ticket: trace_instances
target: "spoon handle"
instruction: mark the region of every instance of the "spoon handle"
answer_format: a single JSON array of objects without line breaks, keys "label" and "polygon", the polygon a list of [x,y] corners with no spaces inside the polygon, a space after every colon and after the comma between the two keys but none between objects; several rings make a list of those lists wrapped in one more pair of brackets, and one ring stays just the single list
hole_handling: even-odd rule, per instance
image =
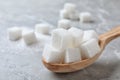
[{"label": "spoon handle", "polygon": [[102,45],[103,50],[107,44],[112,40],[120,36],[120,26],[118,26],[109,31],[105,33],[100,35],[99,37],[99,41],[101,47]]}]

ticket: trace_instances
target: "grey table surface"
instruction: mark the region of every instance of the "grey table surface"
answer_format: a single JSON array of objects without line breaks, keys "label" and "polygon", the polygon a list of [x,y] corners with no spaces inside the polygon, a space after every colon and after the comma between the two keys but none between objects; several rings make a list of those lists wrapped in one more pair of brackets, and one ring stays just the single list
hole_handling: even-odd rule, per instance
[{"label": "grey table surface", "polygon": [[92,29],[96,30],[99,34],[101,34],[120,24],[120,0],[42,0],[0,0],[0,80],[120,80],[120,38],[118,38],[109,43],[98,60],[92,65],[87,68],[84,69],[76,72],[63,74],[58,74],[51,72],[44,67],[41,61],[41,58],[43,46],[40,44],[42,43],[29,46],[26,46],[22,40],[16,41],[14,42],[9,40],[7,36],[7,29],[13,26],[26,26],[30,28],[34,28],[34,25],[41,22],[47,22],[51,24],[56,27],[57,26],[57,22],[59,19],[59,12],[63,7],[64,3],[70,2],[76,4],[79,11],[79,12],[88,11],[92,13],[94,17],[94,23],[80,24],[79,22],[75,21],[72,22],[72,25],[80,28],[85,30],[88,29]]}]

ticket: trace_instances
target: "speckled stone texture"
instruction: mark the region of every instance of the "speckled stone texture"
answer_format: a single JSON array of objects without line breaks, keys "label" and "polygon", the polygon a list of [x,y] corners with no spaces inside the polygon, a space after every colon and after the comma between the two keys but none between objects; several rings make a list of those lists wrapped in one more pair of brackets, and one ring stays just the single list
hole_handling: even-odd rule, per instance
[{"label": "speckled stone texture", "polygon": [[115,26],[120,24],[120,0],[0,0],[0,80],[120,80],[120,38],[118,38],[112,41],[106,48],[103,53],[97,61],[92,65],[87,68],[84,69],[76,72],[64,74],[58,74],[51,72],[44,67],[41,61],[42,50],[43,48],[42,42],[30,46],[26,46],[23,41],[23,40],[16,41],[12,41],[8,40],[7,33],[7,28],[9,28],[13,26],[26,26],[34,29],[34,25],[41,22],[47,22],[51,24],[56,27],[57,26],[57,22],[59,19],[59,12],[63,7],[64,3],[69,2],[71,2],[76,4],[79,11],[80,12],[84,11],[88,11],[92,13],[94,17],[94,23],[80,24],[76,21],[73,21],[71,25],[81,28],[85,30],[88,29],[92,29],[96,30],[99,34],[103,33],[109,30]]}]

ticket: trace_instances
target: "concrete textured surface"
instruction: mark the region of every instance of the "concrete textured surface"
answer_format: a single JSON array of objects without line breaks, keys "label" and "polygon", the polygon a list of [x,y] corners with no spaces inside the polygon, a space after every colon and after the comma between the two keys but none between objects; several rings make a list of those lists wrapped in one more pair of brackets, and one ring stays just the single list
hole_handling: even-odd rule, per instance
[{"label": "concrete textured surface", "polygon": [[57,26],[57,22],[59,19],[59,12],[63,7],[64,3],[71,2],[76,4],[79,11],[80,12],[84,11],[88,11],[92,13],[94,17],[94,23],[82,24],[76,21],[72,22],[72,25],[86,30],[87,29],[92,29],[96,30],[99,34],[101,34],[109,30],[115,26],[120,25],[120,9],[119,11],[120,5],[120,0],[0,0],[0,80],[120,80],[120,38],[118,38],[112,41],[106,48],[103,53],[97,61],[92,65],[87,68],[84,69],[76,72],[64,74],[58,74],[51,72],[44,67],[41,61],[41,58],[43,46],[40,44],[35,44],[30,46],[26,46],[22,40],[16,41],[10,41],[7,36],[7,29],[13,26],[26,26],[34,29],[34,25],[41,22],[47,22],[53,25],[53,26]]}]

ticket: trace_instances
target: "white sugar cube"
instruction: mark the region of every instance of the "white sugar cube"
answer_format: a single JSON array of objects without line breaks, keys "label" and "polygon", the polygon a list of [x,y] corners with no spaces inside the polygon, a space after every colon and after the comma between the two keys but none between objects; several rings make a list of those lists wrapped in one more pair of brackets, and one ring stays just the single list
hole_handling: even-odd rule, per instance
[{"label": "white sugar cube", "polygon": [[66,50],[65,59],[65,63],[68,63],[80,61],[81,59],[80,49],[78,48],[69,48]]},{"label": "white sugar cube", "polygon": [[59,21],[58,22],[58,28],[61,28],[68,29],[72,26],[70,25],[71,23],[69,20],[63,19]]},{"label": "white sugar cube", "polygon": [[11,27],[13,28],[9,28],[8,31],[8,36],[10,40],[14,41],[20,39],[22,35],[22,29],[18,27]]},{"label": "white sugar cube", "polygon": [[51,26],[51,25],[44,23],[39,23],[41,24],[36,24],[35,27],[35,31],[43,34],[49,34]]},{"label": "white sugar cube", "polygon": [[72,29],[71,27],[68,31],[71,33],[75,40],[75,45],[76,47],[80,45],[81,41],[82,41],[83,35],[84,32],[80,29],[72,27]]},{"label": "white sugar cube", "polygon": [[56,29],[52,31],[52,43],[53,47],[57,48],[58,49],[65,49],[69,47],[73,47],[74,45],[74,40],[72,35],[71,37],[71,35],[67,30],[60,28],[62,29]]},{"label": "white sugar cube", "polygon": [[24,42],[28,45],[32,44],[38,41],[37,40],[35,33],[32,31],[27,31],[22,34],[22,35]]},{"label": "white sugar cube", "polygon": [[63,19],[69,19],[69,12],[67,12],[67,11],[63,9],[63,10],[60,11],[60,18]]},{"label": "white sugar cube", "polygon": [[76,5],[72,3],[68,3],[64,4],[64,9],[69,12],[72,12],[76,10]]},{"label": "white sugar cube", "polygon": [[42,55],[46,62],[51,63],[61,63],[63,61],[65,53],[63,52],[65,51],[61,51],[54,48],[50,45],[46,45],[43,51],[43,55]]},{"label": "white sugar cube", "polygon": [[83,59],[90,58],[94,56],[98,53],[99,53],[101,49],[100,48],[99,43],[98,45],[98,40],[96,39],[91,39],[86,42],[80,45],[82,46],[80,46],[82,53],[82,57]]},{"label": "white sugar cube", "polygon": [[81,23],[85,22],[89,22],[92,21],[92,17],[91,13],[87,12],[84,12],[80,13],[80,17],[79,15],[80,21]]},{"label": "white sugar cube", "polygon": [[98,34],[93,30],[87,30],[85,31],[84,32],[83,38],[82,42],[85,42],[93,38],[98,39]]},{"label": "white sugar cube", "polygon": [[79,20],[79,12],[77,11],[73,11],[75,12],[70,12],[69,14],[69,18],[72,20]]}]

